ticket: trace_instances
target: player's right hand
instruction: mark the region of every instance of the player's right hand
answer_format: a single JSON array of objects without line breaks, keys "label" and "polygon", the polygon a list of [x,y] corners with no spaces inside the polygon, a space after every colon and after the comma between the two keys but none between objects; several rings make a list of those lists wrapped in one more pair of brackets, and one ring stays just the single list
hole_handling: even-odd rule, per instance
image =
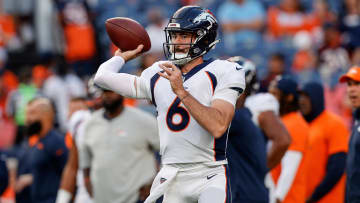
[{"label": "player's right hand", "polygon": [[124,60],[126,62],[137,57],[138,56],[142,54],[140,53],[144,46],[144,45],[140,44],[142,45],[139,45],[136,49],[123,52],[119,49],[116,51],[114,55],[117,56],[121,56]]}]

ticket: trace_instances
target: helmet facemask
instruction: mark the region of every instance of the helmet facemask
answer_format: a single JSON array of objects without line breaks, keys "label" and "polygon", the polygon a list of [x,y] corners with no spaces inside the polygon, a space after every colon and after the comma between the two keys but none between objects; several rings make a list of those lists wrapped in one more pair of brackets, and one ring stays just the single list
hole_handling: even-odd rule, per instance
[{"label": "helmet facemask", "polygon": [[[193,32],[182,31],[169,29],[165,29],[166,44],[165,42],[163,45],[164,53],[168,60],[172,61],[173,63],[177,65],[182,66],[199,57],[201,55],[195,56],[195,55],[199,53],[201,49],[197,48],[196,50],[196,43],[204,36],[200,36]],[[191,39],[190,43],[174,43],[173,40],[173,35],[177,33],[181,35],[183,33],[187,33],[194,36]],[[186,45],[187,52],[183,52],[178,49],[178,46],[182,46],[185,47]]]}]

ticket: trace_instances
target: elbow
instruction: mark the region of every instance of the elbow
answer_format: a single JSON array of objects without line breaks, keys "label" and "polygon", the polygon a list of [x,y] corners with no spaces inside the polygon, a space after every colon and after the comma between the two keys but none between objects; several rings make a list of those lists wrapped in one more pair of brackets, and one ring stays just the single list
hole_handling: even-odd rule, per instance
[{"label": "elbow", "polygon": [[278,141],[279,148],[283,149],[285,151],[287,150],[291,143],[291,138],[288,132],[284,132],[280,137],[280,139]]},{"label": "elbow", "polygon": [[100,81],[103,81],[103,76],[102,72],[98,70],[95,75],[94,78],[94,83],[98,85],[102,82]]},{"label": "elbow", "polygon": [[274,135],[272,140],[273,142],[274,147],[278,149],[277,150],[282,152],[285,153],[290,145],[291,143],[291,138],[290,136],[287,132],[277,133],[277,135]]},{"label": "elbow", "polygon": [[[94,85],[96,85],[102,88],[106,88],[107,86],[106,73],[105,75],[104,71],[100,71],[98,70],[95,75],[94,78]],[[101,67],[100,65],[100,67],[99,70]]]},{"label": "elbow", "polygon": [[106,80],[107,71],[105,66],[106,62],[104,63],[102,63],[99,67],[96,73],[95,74],[94,79],[94,83],[97,85],[102,87],[104,84],[105,86]]},{"label": "elbow", "polygon": [[227,126],[220,126],[213,129],[215,130],[212,130],[211,135],[216,139],[221,138],[225,133],[228,128]]}]

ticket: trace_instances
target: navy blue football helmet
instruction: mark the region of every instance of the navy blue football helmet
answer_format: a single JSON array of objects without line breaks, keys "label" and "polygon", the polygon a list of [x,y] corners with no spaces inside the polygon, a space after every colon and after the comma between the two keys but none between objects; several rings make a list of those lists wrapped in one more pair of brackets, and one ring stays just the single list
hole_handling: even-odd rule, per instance
[{"label": "navy blue football helmet", "polygon": [[[165,31],[166,41],[163,45],[164,53],[167,59],[171,61],[175,64],[181,66],[205,54],[215,47],[215,44],[219,42],[219,40],[216,40],[218,24],[216,19],[214,15],[208,10],[197,6],[185,6],[176,11],[174,15],[170,18],[169,22],[164,31]],[[191,43],[185,45],[190,45],[190,48],[187,54],[176,54],[175,52],[174,45],[180,45],[172,43],[171,38],[172,34],[177,32],[182,32],[191,33],[195,35],[195,39]]]}]

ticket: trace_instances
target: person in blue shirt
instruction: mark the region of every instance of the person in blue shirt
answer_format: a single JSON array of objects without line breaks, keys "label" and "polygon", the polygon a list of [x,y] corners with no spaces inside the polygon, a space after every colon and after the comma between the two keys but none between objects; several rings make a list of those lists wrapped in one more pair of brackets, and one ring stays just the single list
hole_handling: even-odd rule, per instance
[{"label": "person in blue shirt", "polygon": [[[268,114],[264,114],[265,117],[260,128],[253,120],[253,116],[251,110],[244,105],[246,98],[252,93],[256,92],[259,86],[256,77],[256,71],[255,67],[252,63],[241,57],[233,57],[228,60],[239,63],[245,69],[246,83],[246,88],[244,92],[237,101],[235,113],[229,132],[229,138],[227,151],[230,173],[230,182],[233,202],[240,203],[256,202],[257,203],[269,203],[269,194],[268,189],[265,185],[265,177],[268,171],[279,163],[286,150],[290,143],[289,135],[285,128],[279,119]],[[267,140],[273,141],[272,149],[267,152]]]},{"label": "person in blue shirt", "polygon": [[350,103],[354,110],[353,117],[353,124],[352,131],[350,139],[349,148],[347,157],[346,172],[347,176],[346,187],[346,203],[360,203],[360,141],[360,66],[355,66],[350,69],[347,73],[341,76],[339,82],[347,82],[347,92],[349,99]]},{"label": "person in blue shirt", "polygon": [[[9,169],[9,174],[16,174],[15,193],[15,198],[16,202],[21,202],[32,203],[31,198],[31,177],[32,179],[30,168],[31,170],[31,164],[29,161],[30,156],[29,155],[30,149],[27,138],[25,137],[25,133],[17,133],[14,145],[9,149],[5,151],[7,159],[9,163],[16,163],[14,164],[9,164],[8,171]],[[26,128],[21,128],[24,129]]]},{"label": "person in blue shirt", "polygon": [[31,165],[31,170],[32,180],[31,191],[32,201],[38,203],[55,203],[56,197],[60,182],[63,169],[66,163],[68,154],[68,150],[65,144],[64,137],[54,129],[54,109],[49,99],[43,98],[36,98],[28,103],[26,111],[26,127],[28,135],[31,135],[30,142],[31,148],[29,152],[29,162]]},{"label": "person in blue shirt", "polygon": [[262,38],[260,30],[261,31],[265,23],[265,18],[266,12],[263,7],[260,1],[256,0],[230,0],[225,2],[219,7],[217,15],[221,24],[224,35],[223,37],[226,50],[233,53],[239,49],[251,50],[257,47],[261,42]]}]

